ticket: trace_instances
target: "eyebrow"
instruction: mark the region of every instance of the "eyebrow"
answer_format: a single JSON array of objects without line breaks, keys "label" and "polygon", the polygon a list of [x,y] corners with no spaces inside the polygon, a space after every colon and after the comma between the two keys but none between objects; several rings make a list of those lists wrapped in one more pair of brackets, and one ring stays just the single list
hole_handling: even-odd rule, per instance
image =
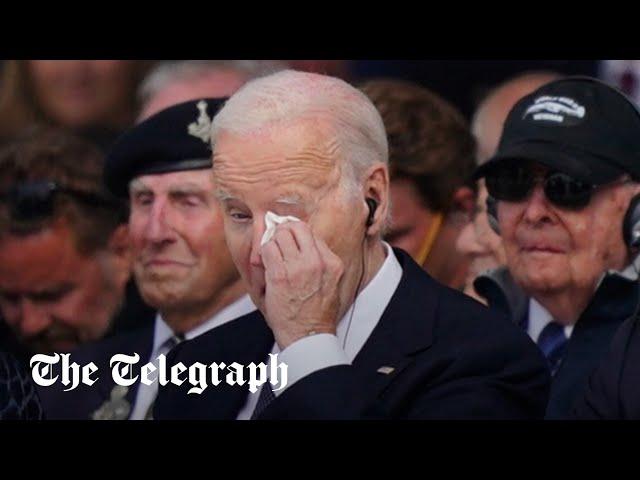
[{"label": "eyebrow", "polygon": [[69,282],[65,282],[63,283],[47,287],[43,289],[28,291],[10,290],[12,289],[5,290],[0,288],[0,296],[5,297],[26,297],[38,301],[56,299],[70,292],[74,288],[74,284]]},{"label": "eyebrow", "polygon": [[129,187],[130,193],[134,193],[149,192],[151,191],[148,186],[147,187],[144,183],[137,179],[135,179],[130,183]]},{"label": "eyebrow", "polygon": [[208,190],[199,185],[195,184],[182,184],[184,185],[171,186],[168,190],[168,195],[174,195],[179,194],[177,195],[192,194],[204,194],[208,193]]},{"label": "eyebrow", "polygon": [[237,200],[237,198],[232,195],[228,192],[224,190],[220,189],[216,189],[215,193],[215,197],[220,201],[223,202],[231,200]]},{"label": "eyebrow", "polygon": [[[278,198],[273,201],[274,204],[295,205],[301,204],[302,202],[300,195],[296,194],[291,194],[287,195],[284,195]],[[239,199],[228,192],[223,190],[218,190],[215,194],[217,199],[222,202],[231,201],[241,201]]]},{"label": "eyebrow", "polygon": [[34,300],[39,300],[44,301],[49,300],[56,299],[65,295],[72,290],[73,290],[74,286],[72,283],[64,283],[47,289],[28,293],[27,296],[32,298]]}]

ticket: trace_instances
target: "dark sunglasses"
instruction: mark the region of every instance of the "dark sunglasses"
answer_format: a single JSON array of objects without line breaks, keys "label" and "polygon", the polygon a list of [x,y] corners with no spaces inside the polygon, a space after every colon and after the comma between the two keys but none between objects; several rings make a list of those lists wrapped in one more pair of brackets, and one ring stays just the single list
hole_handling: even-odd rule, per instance
[{"label": "dark sunglasses", "polygon": [[528,198],[537,183],[542,183],[545,196],[553,205],[561,208],[577,210],[584,208],[589,204],[594,191],[605,185],[595,185],[578,180],[565,173],[554,171],[549,171],[541,177],[531,165],[524,164],[512,165],[499,166],[486,174],[485,181],[487,190],[490,196],[497,200],[511,202],[521,202]]},{"label": "dark sunglasses", "polygon": [[37,220],[49,217],[54,214],[55,197],[60,194],[68,195],[89,206],[113,209],[126,218],[126,210],[123,204],[115,199],[108,198],[95,194],[71,188],[61,186],[52,181],[42,180],[44,181],[32,181],[20,183],[12,186],[5,192],[0,195],[0,200],[9,206],[9,213],[12,219],[20,221],[28,221]]}]

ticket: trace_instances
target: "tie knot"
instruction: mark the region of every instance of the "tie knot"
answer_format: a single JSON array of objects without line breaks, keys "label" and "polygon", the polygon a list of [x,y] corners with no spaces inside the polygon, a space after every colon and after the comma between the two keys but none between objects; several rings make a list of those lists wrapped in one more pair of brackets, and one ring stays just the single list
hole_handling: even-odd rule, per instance
[{"label": "tie knot", "polygon": [[167,350],[170,350],[184,340],[184,335],[180,333],[179,334],[175,334],[166,340],[163,345]]}]

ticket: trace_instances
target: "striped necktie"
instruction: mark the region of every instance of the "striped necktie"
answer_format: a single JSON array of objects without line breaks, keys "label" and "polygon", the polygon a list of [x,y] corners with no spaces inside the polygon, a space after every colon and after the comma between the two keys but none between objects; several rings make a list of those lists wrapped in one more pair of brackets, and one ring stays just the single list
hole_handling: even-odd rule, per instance
[{"label": "striped necktie", "polygon": [[547,324],[540,334],[537,343],[540,348],[547,359],[552,376],[554,376],[560,366],[566,350],[568,339],[565,333],[565,327],[557,322],[553,321]]},{"label": "striped necktie", "polygon": [[[175,334],[165,341],[162,345],[160,351],[164,351],[167,355],[173,348],[184,340],[184,334]],[[153,420],[153,412],[155,401],[155,396],[145,414],[145,420]],[[157,390],[156,392],[156,398],[157,396]]]},{"label": "striped necktie", "polygon": [[263,384],[256,406],[250,420],[256,420],[259,416],[274,399],[276,398],[274,393],[269,382]]}]

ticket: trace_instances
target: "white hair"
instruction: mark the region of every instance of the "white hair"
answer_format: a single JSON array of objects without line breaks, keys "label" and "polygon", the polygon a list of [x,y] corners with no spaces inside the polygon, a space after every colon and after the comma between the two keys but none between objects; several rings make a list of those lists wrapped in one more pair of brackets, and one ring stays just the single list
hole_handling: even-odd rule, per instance
[{"label": "white hair", "polygon": [[290,70],[285,70],[248,82],[233,95],[213,119],[211,138],[213,146],[220,132],[225,131],[240,135],[248,135],[259,130],[277,125],[291,125],[301,120],[322,118],[329,121],[335,132],[338,144],[342,150],[342,158],[350,174],[344,180],[349,181],[350,187],[358,187],[362,180],[365,169],[377,163],[388,164],[388,143],[382,119],[376,108],[366,95],[344,81],[333,77]]},{"label": "white hair", "polygon": [[192,79],[212,72],[225,71],[231,71],[236,72],[248,80],[250,80],[282,70],[286,67],[284,63],[278,61],[262,60],[181,60],[177,61],[165,61],[160,63],[147,74],[137,91],[139,103],[144,104],[167,86],[175,82]]}]

